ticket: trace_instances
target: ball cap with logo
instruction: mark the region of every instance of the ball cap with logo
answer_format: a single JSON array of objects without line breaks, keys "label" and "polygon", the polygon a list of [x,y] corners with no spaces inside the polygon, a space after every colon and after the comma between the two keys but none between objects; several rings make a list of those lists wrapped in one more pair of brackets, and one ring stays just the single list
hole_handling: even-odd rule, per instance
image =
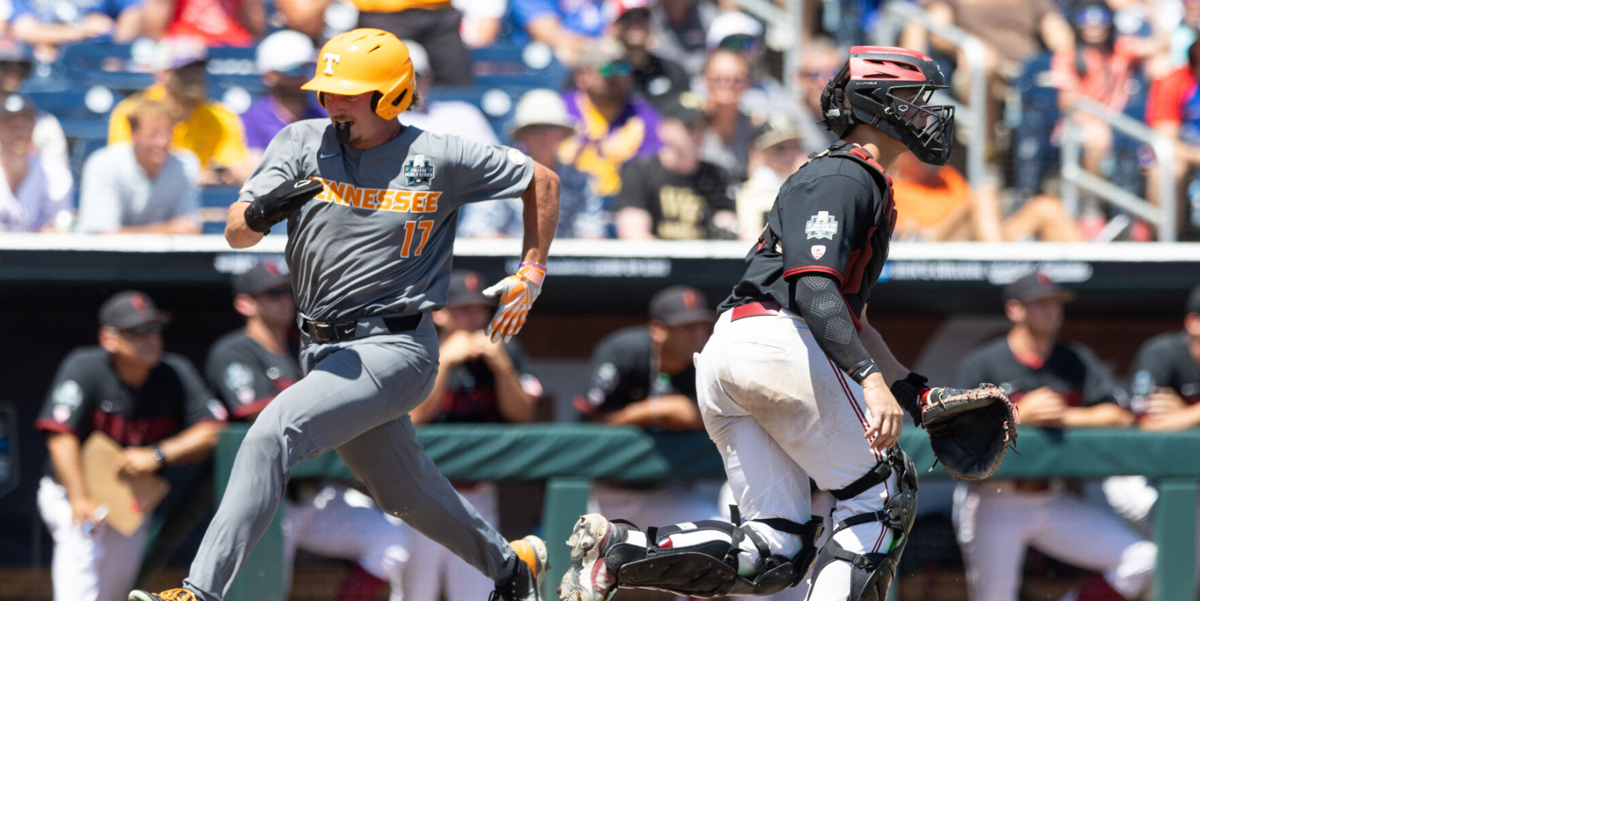
[{"label": "ball cap with logo", "polygon": [[1024,303],[1047,298],[1055,298],[1065,302],[1073,300],[1076,296],[1070,289],[1056,284],[1044,273],[1040,272],[1031,277],[1027,277],[1016,281],[1006,286],[1006,299]]},{"label": "ball cap with logo", "polygon": [[446,300],[446,307],[470,306],[474,305],[493,306],[495,302],[490,298],[485,297],[482,292],[489,285],[479,273],[465,270],[457,270],[452,273]]},{"label": "ball cap with logo", "polygon": [[666,288],[656,293],[650,302],[649,311],[650,320],[662,323],[667,326],[677,326],[691,323],[715,321],[716,315],[709,307],[705,295],[696,288],[681,285]]},{"label": "ball cap with logo", "polygon": [[172,320],[169,313],[158,310],[148,295],[137,291],[125,291],[114,295],[102,304],[99,311],[99,326],[120,329],[130,329],[154,323],[168,324]]},{"label": "ball cap with logo", "polygon": [[248,271],[234,276],[232,282],[234,294],[258,295],[271,289],[290,284],[290,278],[283,268],[275,261],[269,260],[258,265]]}]

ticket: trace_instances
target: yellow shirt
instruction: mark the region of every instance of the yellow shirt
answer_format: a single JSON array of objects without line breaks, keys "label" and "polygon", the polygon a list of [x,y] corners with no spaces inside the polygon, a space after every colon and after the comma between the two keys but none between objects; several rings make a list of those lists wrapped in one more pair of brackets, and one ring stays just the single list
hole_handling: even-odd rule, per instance
[{"label": "yellow shirt", "polygon": [[[219,103],[208,101],[196,107],[188,119],[177,124],[174,129],[173,147],[188,150],[194,153],[204,167],[230,167],[245,160],[246,153],[242,123],[237,116]],[[131,129],[127,116],[139,96],[162,101],[168,97],[165,89],[159,84],[126,98],[115,107],[111,115],[108,136],[108,145],[131,141]]]},{"label": "yellow shirt", "polygon": [[402,11],[413,8],[429,8],[449,6],[448,0],[353,0],[353,4],[359,11],[381,13],[389,13]]}]

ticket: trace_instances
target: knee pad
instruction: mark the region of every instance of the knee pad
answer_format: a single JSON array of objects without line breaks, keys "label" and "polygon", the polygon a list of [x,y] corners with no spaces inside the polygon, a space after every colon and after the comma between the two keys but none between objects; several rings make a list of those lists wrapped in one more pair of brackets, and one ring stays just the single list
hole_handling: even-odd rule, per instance
[{"label": "knee pad", "polygon": [[[657,589],[683,595],[713,597],[728,595],[768,595],[787,589],[805,578],[816,552],[816,544],[821,535],[822,518],[814,517],[804,524],[777,518],[754,520],[780,531],[801,536],[802,548],[792,557],[774,552],[766,540],[748,525],[712,520],[647,530],[644,548],[624,543],[615,547],[606,559],[620,586]],[[746,537],[754,545],[753,569],[741,575],[739,555],[745,548]]]},{"label": "knee pad", "polygon": [[[884,600],[915,520],[918,488],[914,465],[897,445],[889,451],[882,462],[846,488],[829,492],[840,500],[851,498],[894,475],[898,489],[889,496],[881,510],[854,515],[836,523],[811,577],[813,593],[822,571],[831,563],[842,562],[850,565],[849,601]],[[888,528],[893,538],[886,550],[882,552],[859,553],[843,548],[836,536],[845,529],[870,522],[879,522]]]}]

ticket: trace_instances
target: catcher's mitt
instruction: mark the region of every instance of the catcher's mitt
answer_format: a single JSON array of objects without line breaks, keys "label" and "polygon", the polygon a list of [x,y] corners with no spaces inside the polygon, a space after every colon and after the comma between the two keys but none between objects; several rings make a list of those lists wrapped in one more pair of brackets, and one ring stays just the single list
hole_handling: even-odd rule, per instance
[{"label": "catcher's mitt", "polygon": [[990,477],[1001,465],[1008,447],[1014,448],[1017,435],[1017,425],[1012,405],[1004,392],[992,384],[983,384],[976,388],[963,390],[927,386],[925,378],[917,374],[912,374],[890,387],[897,400],[911,415],[915,424],[926,427],[935,456],[950,474],[960,479],[981,480]]}]

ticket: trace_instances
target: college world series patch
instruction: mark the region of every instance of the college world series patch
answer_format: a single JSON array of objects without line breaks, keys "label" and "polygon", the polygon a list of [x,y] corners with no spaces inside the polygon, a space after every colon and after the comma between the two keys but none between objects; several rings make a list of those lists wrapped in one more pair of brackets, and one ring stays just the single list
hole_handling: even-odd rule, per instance
[{"label": "college world series patch", "polygon": [[433,165],[425,155],[418,154],[404,161],[402,172],[407,187],[430,187],[435,173]]},{"label": "college world series patch", "polygon": [[832,239],[838,231],[838,223],[837,218],[832,216],[824,209],[811,217],[806,224],[805,232],[807,239]]}]

